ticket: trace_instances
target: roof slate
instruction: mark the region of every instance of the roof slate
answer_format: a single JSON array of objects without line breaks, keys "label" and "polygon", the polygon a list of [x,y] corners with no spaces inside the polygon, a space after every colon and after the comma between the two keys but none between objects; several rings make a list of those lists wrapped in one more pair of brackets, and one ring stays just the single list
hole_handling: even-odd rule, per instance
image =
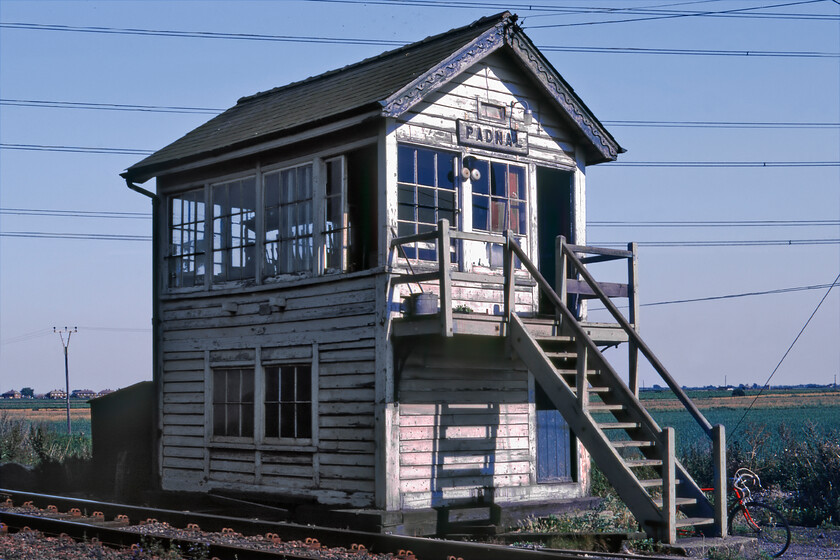
[{"label": "roof slate", "polygon": [[457,50],[495,26],[512,17],[509,12],[505,12],[481,19],[467,26],[435,36],[354,64],[297,82],[240,99],[236,105],[146,158],[128,168],[123,176],[130,180],[144,181],[154,176],[155,172],[180,163],[265,140],[313,123],[380,107],[383,102],[406,85],[438,64]]}]

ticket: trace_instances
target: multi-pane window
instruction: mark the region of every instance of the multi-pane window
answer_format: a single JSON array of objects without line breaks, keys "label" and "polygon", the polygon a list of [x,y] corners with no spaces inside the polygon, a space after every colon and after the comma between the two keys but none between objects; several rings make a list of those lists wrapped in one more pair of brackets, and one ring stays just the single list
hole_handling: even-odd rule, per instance
[{"label": "multi-pane window", "polygon": [[527,235],[527,213],[525,168],[505,163],[481,161],[475,161],[472,165],[473,169],[478,170],[481,178],[472,180],[472,221],[473,229],[501,234],[510,229],[518,238]]},{"label": "multi-pane window", "polygon": [[252,177],[213,185],[212,189],[213,214],[212,218],[213,236],[213,282],[221,282],[255,278],[256,219],[256,180]]},{"label": "multi-pane window", "polygon": [[200,286],[204,285],[205,267],[205,200],[204,189],[196,189],[169,197],[169,218],[168,287],[183,287]]},{"label": "multi-pane window", "polygon": [[325,272],[338,272],[346,270],[349,239],[348,220],[343,166],[344,162],[343,158],[336,158],[326,162],[326,188],[324,230],[325,256]]},{"label": "multi-pane window", "polygon": [[309,164],[265,174],[264,178],[264,277],[312,270],[314,254],[313,223],[313,164]]},{"label": "multi-pane window", "polygon": [[[398,236],[402,237],[434,230],[439,219],[448,219],[452,228],[457,228],[457,192],[458,178],[456,171],[458,156],[450,153],[404,145],[398,147]],[[412,245],[403,245],[407,257],[428,260],[437,259],[434,243],[417,243]]]},{"label": "multi-pane window", "polygon": [[265,438],[312,438],[312,384],[311,365],[307,364],[265,367]]},{"label": "multi-pane window", "polygon": [[253,437],[254,433],[254,368],[227,368],[213,370],[213,435],[229,437]]}]

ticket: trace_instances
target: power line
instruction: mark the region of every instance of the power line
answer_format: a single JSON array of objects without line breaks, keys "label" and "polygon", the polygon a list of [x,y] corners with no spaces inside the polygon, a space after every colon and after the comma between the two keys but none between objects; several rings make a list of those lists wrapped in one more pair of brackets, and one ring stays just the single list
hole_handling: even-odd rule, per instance
[{"label": "power line", "polygon": [[[636,161],[634,162],[613,162],[606,164],[610,166],[639,167],[692,168],[759,168],[782,167],[840,167],[840,161],[701,161]],[[129,155],[152,155],[153,150],[122,148],[27,144],[17,144],[1,143],[0,149],[81,153]]]},{"label": "power line", "polygon": [[149,213],[137,212],[90,211],[78,210],[29,209],[13,208],[0,208],[0,215],[44,216],[53,217],[69,217],[92,218],[127,219],[149,219],[153,216]]},{"label": "power line", "polygon": [[605,120],[601,122],[607,126],[620,127],[651,127],[674,128],[728,128],[761,129],[769,128],[784,129],[829,129],[834,130],[840,127],[840,122],[768,122],[746,121],[678,121],[650,120]]},{"label": "power line", "polygon": [[[309,36],[249,34],[201,31],[163,30],[104,27],[81,27],[49,24],[10,22],[0,24],[0,28],[48,31],[56,31],[109,34],[114,35],[134,35],[167,37],[285,42],[351,45],[370,45],[390,47],[407,45],[407,41]],[[840,53],[819,51],[770,51],[743,49],[739,50],[657,48],[635,47],[617,47],[537,45],[542,52],[562,52],[608,54],[644,54],[651,55],[755,57],[810,58],[840,58]],[[81,105],[75,108],[190,113],[213,113],[214,109],[202,108],[159,107],[136,105],[121,105],[100,107]],[[31,102],[24,100],[3,100],[3,105],[37,106]],[[45,102],[44,106],[55,106]]]},{"label": "power line", "polygon": [[745,227],[803,227],[840,226],[840,220],[733,220],[729,221],[591,221],[587,222],[587,227],[625,228],[674,228]]},{"label": "power line", "polygon": [[[755,10],[762,9],[784,7],[822,2],[824,0],[806,0],[802,1],[754,7],[715,11],[688,11],[664,10],[659,12],[649,11],[650,15],[644,17],[630,18],[615,20],[582,22],[574,23],[537,25],[538,26],[528,26],[527,29],[538,29],[608,24],[637,22],[690,17],[745,17],[775,19],[790,19],[834,21],[839,20],[838,16],[815,14],[782,14],[771,12],[755,12]],[[749,14],[743,12],[754,12]]]},{"label": "power line", "polygon": [[636,54],[659,55],[702,56],[755,57],[807,58],[840,58],[840,53],[832,52],[808,51],[765,51],[741,50],[693,49],[658,48],[624,47],[604,47],[554,46],[538,46],[539,50],[543,52],[562,52],[608,54]]},{"label": "power line", "polygon": [[627,161],[625,162],[617,161],[607,163],[608,166],[659,168],[757,168],[800,167],[840,167],[840,161]]},{"label": "power line", "polygon": [[61,145],[20,144],[0,143],[0,149],[32,151],[62,152],[77,153],[107,154],[126,155],[149,155],[155,152],[153,150],[149,150],[125,148],[96,147],[67,146]]},{"label": "power line", "polygon": [[[840,122],[798,122],[724,121],[690,121],[644,120],[601,120],[603,124],[613,127],[650,127],[673,128],[719,128],[764,129],[768,128],[785,129],[829,129],[834,130],[840,127]],[[201,107],[175,106],[143,105],[50,100],[0,99],[0,105],[41,108],[51,108],[74,109],[129,111],[196,114],[209,114],[213,115],[222,113],[225,109]]]},{"label": "power line", "polygon": [[27,238],[50,239],[94,240],[117,241],[142,241],[146,242],[152,240],[152,236],[136,235],[112,234],[80,233],[63,233],[32,231],[28,232],[20,231],[15,231],[11,232],[0,232],[0,237]]},{"label": "power line", "polygon": [[667,305],[689,303],[731,299],[764,295],[773,295],[796,292],[830,288],[833,284],[819,284],[816,285],[793,287],[762,291],[757,291],[715,296],[708,296],[704,297],[661,301],[640,304],[640,307],[646,307]]},{"label": "power line", "polygon": [[777,372],[802,335],[809,324],[831,292],[832,288],[840,281],[840,273],[828,287],[826,292],[792,342],[770,375],[761,389],[757,394],[749,406],[744,412],[740,420],[731,433],[734,436],[740,426],[762,393],[769,385],[771,379]]},{"label": "power line", "polygon": [[0,99],[0,105],[28,107],[80,109],[95,110],[129,111],[194,114],[220,114],[224,109],[200,107],[191,107],[144,105],[100,103],[59,101],[14,99]]},{"label": "power line", "polygon": [[[755,247],[778,246],[806,246],[829,245],[840,245],[840,238],[833,239],[810,239],[746,240],[715,240],[693,241],[641,241],[636,243],[639,247],[662,248],[671,248],[675,247],[686,248],[731,247]],[[593,245],[608,248],[626,248],[627,243],[609,241],[601,242],[592,241]]]},{"label": "power line", "polygon": [[[310,2],[422,7],[431,8],[489,9],[522,10],[549,12],[545,14],[528,15],[529,18],[565,15],[606,15],[627,14],[656,15],[672,17],[718,17],[774,19],[809,19],[834,21],[836,17],[829,15],[798,13],[766,12],[756,12],[761,9],[814,3],[818,3],[823,0],[807,0],[772,6],[758,6],[750,8],[717,12],[678,10],[665,10],[661,7],[624,7],[558,6],[550,4],[499,2],[472,2],[448,0],[305,0]],[[605,23],[619,23],[623,21],[611,21]],[[666,7],[674,4],[665,4]],[[745,12],[752,9],[750,13]]]}]

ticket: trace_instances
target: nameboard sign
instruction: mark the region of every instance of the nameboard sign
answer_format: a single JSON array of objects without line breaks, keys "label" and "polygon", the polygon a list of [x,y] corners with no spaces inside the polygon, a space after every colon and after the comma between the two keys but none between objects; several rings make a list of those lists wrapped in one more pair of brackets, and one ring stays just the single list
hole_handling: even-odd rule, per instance
[{"label": "nameboard sign", "polygon": [[526,155],[528,154],[528,143],[527,132],[514,130],[510,128],[494,126],[486,124],[466,121],[458,119],[457,124],[458,142],[462,145],[503,152]]}]

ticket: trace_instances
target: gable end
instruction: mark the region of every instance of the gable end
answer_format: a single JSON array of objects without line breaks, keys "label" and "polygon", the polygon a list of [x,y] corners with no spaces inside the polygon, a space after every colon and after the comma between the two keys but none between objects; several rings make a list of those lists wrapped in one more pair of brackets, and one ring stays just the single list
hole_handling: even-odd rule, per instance
[{"label": "gable end", "polygon": [[551,96],[561,107],[563,111],[575,124],[584,137],[589,141],[599,157],[588,163],[595,163],[615,160],[619,154],[625,151],[588,110],[584,104],[567,83],[518,28],[511,26],[506,37],[506,41],[525,67],[529,69]]},{"label": "gable end", "polygon": [[444,85],[467,68],[473,65],[505,44],[505,29],[513,20],[506,17],[501,22],[490,29],[432,69],[410,83],[383,102],[383,116],[392,117],[397,117],[409,110],[427,95]]}]

